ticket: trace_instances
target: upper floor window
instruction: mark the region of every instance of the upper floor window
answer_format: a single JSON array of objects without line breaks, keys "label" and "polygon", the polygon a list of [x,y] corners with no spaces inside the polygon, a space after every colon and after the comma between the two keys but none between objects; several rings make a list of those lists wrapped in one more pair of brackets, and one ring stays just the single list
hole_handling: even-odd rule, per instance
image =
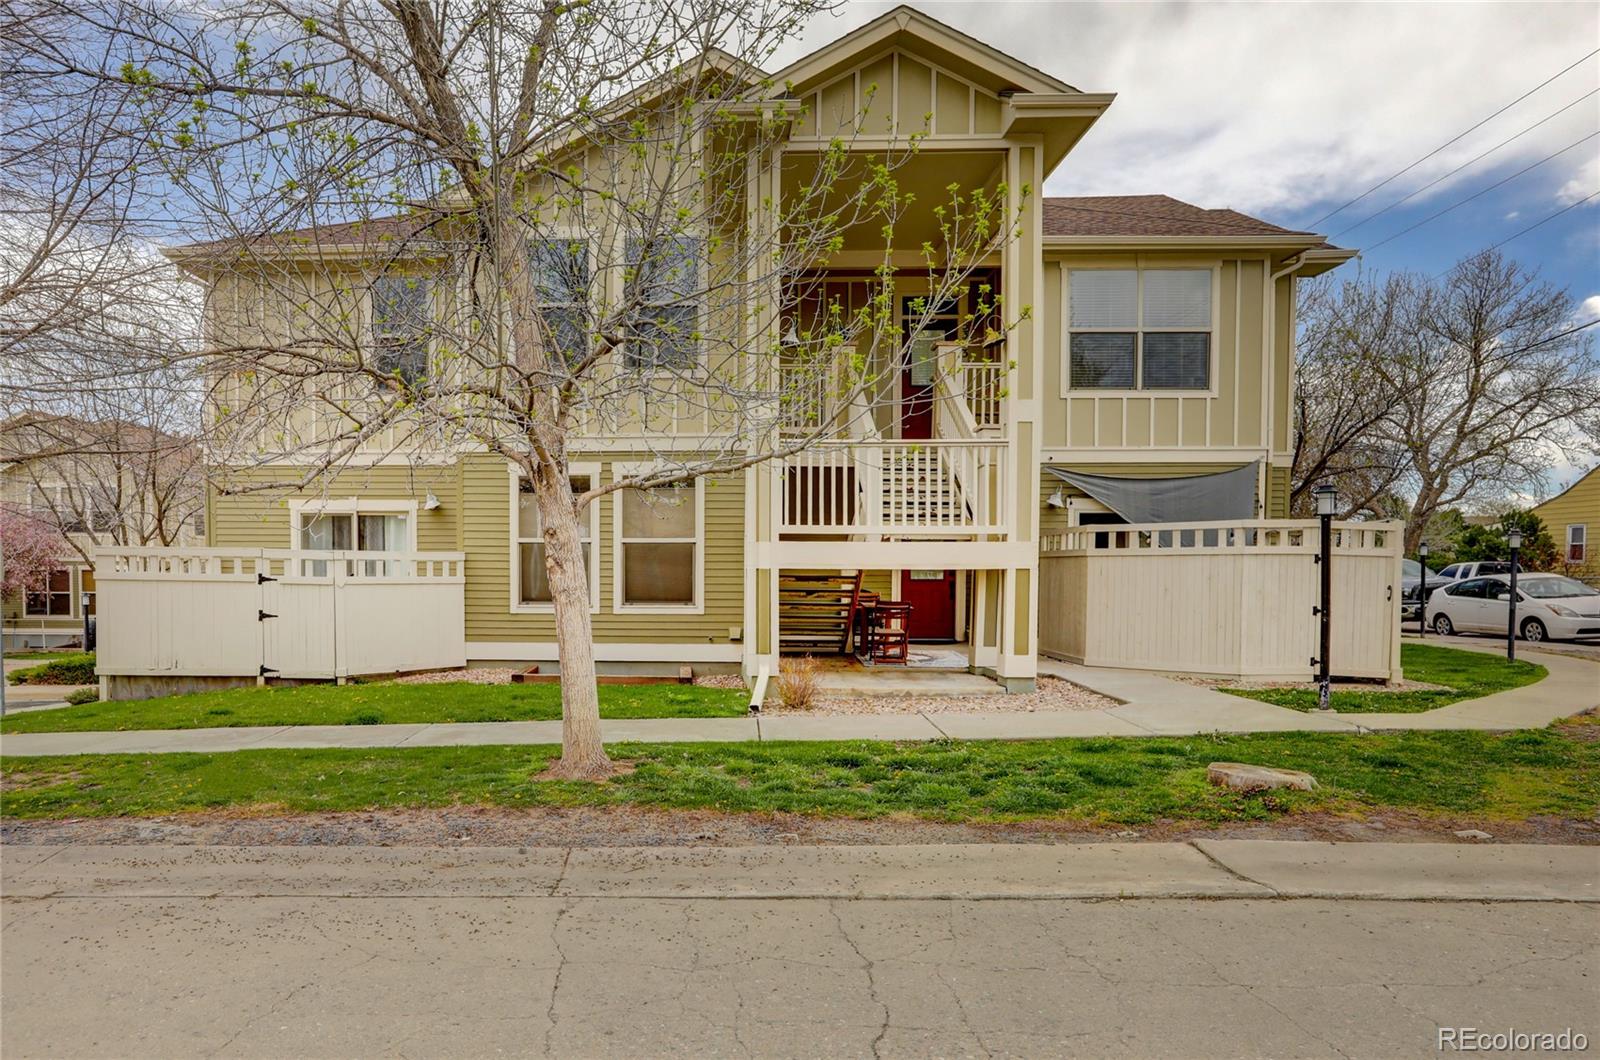
[{"label": "upper floor window", "polygon": [[630,236],[626,243],[627,295],[634,308],[634,323],[623,355],[626,367],[680,369],[692,366],[698,357],[702,305],[700,299],[703,240],[687,236],[670,236],[647,240]]},{"label": "upper floor window", "polygon": [[532,241],[529,252],[534,284],[537,290],[540,314],[545,326],[545,341],[559,355],[551,360],[575,364],[587,355],[589,342],[587,320],[590,279],[589,243],[581,239],[544,239]]},{"label": "upper floor window", "polygon": [[1212,341],[1212,272],[1208,269],[1075,269],[1069,271],[1069,381],[1072,388],[1134,390],[1201,390],[1209,388]]},{"label": "upper floor window", "polygon": [[1567,562],[1574,564],[1584,564],[1586,560],[1586,524],[1573,524],[1567,526]]},{"label": "upper floor window", "polygon": [[428,340],[431,324],[431,284],[426,278],[396,274],[386,274],[375,278],[370,287],[373,344],[375,349],[371,365],[381,373],[395,375],[410,384],[426,378],[428,365]]}]

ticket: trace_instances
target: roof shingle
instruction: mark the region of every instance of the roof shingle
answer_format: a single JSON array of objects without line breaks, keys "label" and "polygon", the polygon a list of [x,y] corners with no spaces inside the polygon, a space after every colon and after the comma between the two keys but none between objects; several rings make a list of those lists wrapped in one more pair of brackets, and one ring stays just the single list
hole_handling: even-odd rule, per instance
[{"label": "roof shingle", "polygon": [[1043,199],[1043,233],[1047,236],[1235,236],[1244,237],[1302,235],[1309,238],[1313,234],[1286,229],[1229,209],[1206,209],[1163,195],[1132,195],[1128,196],[1049,197]]}]

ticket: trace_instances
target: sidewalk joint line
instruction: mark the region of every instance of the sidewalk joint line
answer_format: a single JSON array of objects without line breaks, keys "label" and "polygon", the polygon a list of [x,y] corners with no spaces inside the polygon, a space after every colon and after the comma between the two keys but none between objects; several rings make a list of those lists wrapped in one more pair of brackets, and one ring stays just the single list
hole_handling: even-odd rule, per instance
[{"label": "sidewalk joint line", "polygon": [[941,738],[948,739],[952,738],[924,711],[918,711],[918,715],[921,717],[938,733]]},{"label": "sidewalk joint line", "polygon": [[1185,840],[1185,844],[1194,849],[1214,865],[1236,879],[1265,889],[1275,897],[1285,897],[1284,893],[1275,887],[1238,871],[1201,846],[1196,839]]}]

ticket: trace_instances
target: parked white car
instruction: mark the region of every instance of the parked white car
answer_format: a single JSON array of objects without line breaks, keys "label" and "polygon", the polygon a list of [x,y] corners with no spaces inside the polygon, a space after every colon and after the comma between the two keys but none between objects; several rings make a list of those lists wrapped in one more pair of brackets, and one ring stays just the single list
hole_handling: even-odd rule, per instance
[{"label": "parked white car", "polygon": [[[1568,577],[1550,574],[1527,574],[1518,576],[1517,624],[1520,636],[1530,642],[1600,636],[1600,591]],[[1427,605],[1428,623],[1435,632],[1445,637],[1458,632],[1504,633],[1508,625],[1509,577],[1492,576],[1460,580],[1431,593]]]}]

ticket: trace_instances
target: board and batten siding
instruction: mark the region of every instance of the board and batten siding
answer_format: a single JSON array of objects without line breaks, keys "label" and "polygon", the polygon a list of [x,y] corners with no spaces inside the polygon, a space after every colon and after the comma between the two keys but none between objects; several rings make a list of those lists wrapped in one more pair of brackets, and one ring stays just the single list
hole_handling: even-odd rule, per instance
[{"label": "board and batten siding", "polygon": [[[1264,455],[1287,453],[1289,444],[1292,332],[1292,288],[1287,278],[1277,281],[1275,313],[1269,314],[1278,338],[1266,353],[1269,316],[1265,295],[1268,261],[1262,258],[1211,256],[1167,252],[1067,254],[1054,251],[1045,265],[1044,447],[1047,457],[1056,450],[1258,448]],[[1214,269],[1212,386],[1205,392],[1113,391],[1073,390],[1067,386],[1068,271],[1077,269],[1206,268]]]}]

